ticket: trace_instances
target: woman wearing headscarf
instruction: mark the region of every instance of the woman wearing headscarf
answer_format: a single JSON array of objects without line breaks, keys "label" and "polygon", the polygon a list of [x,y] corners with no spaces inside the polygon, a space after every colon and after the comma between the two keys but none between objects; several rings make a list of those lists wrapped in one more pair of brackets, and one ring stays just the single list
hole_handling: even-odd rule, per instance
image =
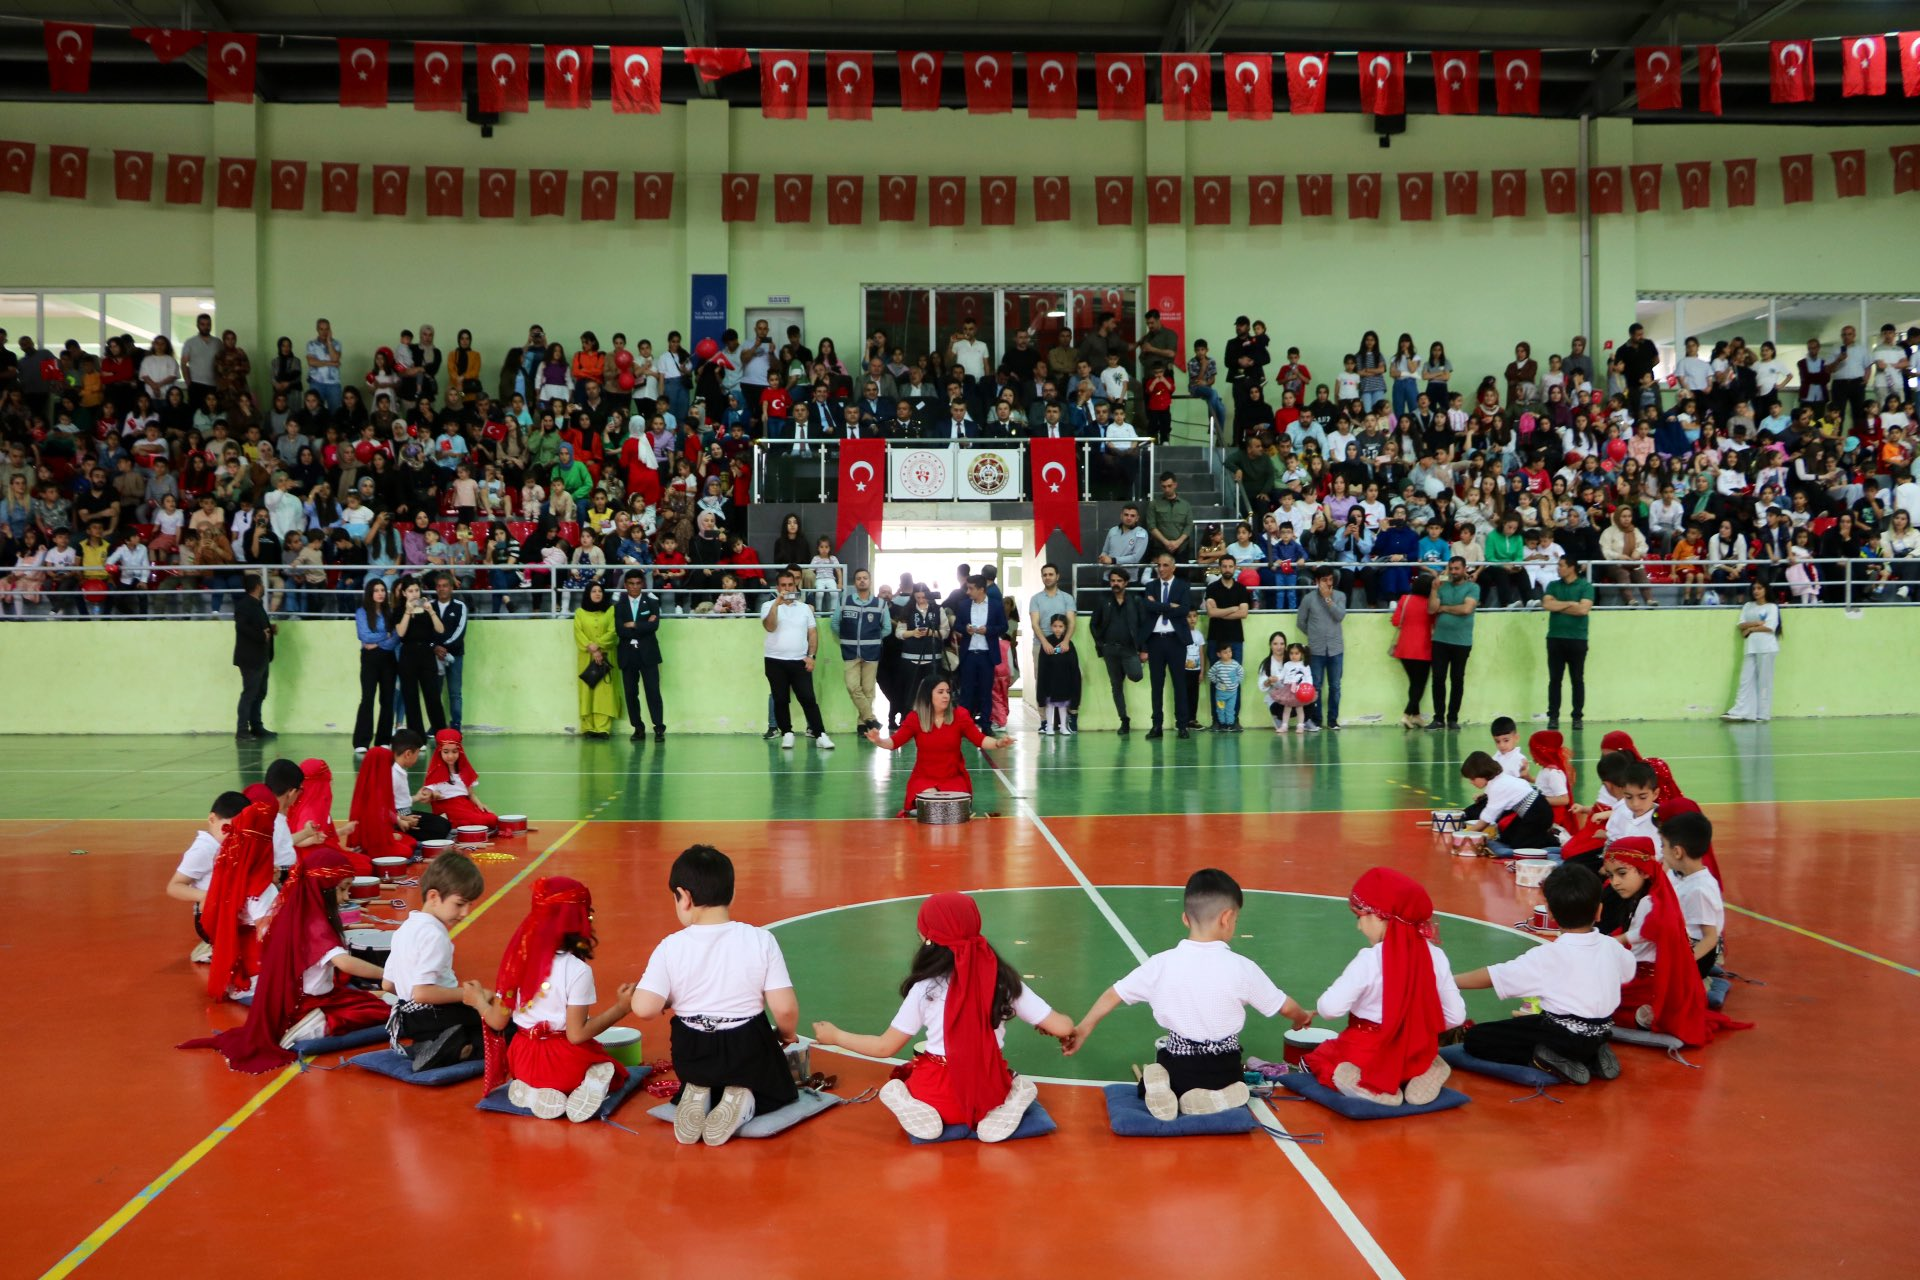
[{"label": "woman wearing headscarf", "polygon": [[585,589],[573,616],[573,633],[576,651],[575,671],[578,677],[580,726],[583,736],[595,739],[609,739],[615,713],[615,704],[610,655],[614,649],[615,627],[610,599],[602,582],[595,580]]}]

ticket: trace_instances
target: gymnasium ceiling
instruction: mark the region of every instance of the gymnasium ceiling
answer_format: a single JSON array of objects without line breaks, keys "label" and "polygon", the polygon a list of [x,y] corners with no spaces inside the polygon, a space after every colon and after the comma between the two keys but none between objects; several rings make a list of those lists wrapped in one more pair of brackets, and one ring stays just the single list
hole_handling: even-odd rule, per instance
[{"label": "gymnasium ceiling", "polygon": [[[1283,0],[0,0],[0,100],[47,98],[40,19],[261,32],[259,89],[268,101],[329,102],[337,97],[337,54],[328,37],[351,36],[464,41],[614,43],[876,50],[877,105],[898,102],[892,51],[904,48],[1095,52],[1545,48],[1543,115],[1632,114],[1632,45],[1760,42],[1724,50],[1723,121],[1737,123],[1920,124],[1920,98],[1901,97],[1896,57],[1886,98],[1841,98],[1836,46],[1815,46],[1819,94],[1814,104],[1769,104],[1767,40],[1860,35],[1920,26],[1920,8],[1910,0],[1685,0],[1545,4],[1516,0],[1432,0],[1394,4]],[[152,102],[205,100],[198,54],[166,67],[123,33],[103,29],[96,36],[93,100]],[[671,57],[663,94],[669,102],[711,93],[750,105],[758,102],[758,78],[747,73],[704,87],[680,59]],[[1431,62],[1415,57],[1408,66],[1408,103],[1415,115],[1432,112]],[[1331,81],[1329,111],[1358,111],[1352,63]],[[410,99],[410,60],[397,48],[392,61],[392,99]],[[960,69],[949,62],[943,94],[948,106],[964,105]],[[1691,70],[1684,110],[1658,113],[1661,122],[1696,120]],[[1082,61],[1082,107],[1092,107],[1092,66]],[[601,62],[596,96],[605,98],[607,66]],[[816,105],[824,99],[823,75],[814,75]],[[1483,71],[1483,113],[1493,109]]]}]

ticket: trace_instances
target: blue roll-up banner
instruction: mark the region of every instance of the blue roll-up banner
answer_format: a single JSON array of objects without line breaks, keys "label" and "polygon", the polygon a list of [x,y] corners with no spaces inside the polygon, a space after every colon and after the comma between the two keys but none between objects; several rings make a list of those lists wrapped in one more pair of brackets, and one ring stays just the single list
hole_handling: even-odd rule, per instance
[{"label": "blue roll-up banner", "polygon": [[719,343],[727,326],[727,290],[728,278],[726,274],[696,274],[691,275],[691,315],[689,348],[697,345],[702,339],[710,337]]}]

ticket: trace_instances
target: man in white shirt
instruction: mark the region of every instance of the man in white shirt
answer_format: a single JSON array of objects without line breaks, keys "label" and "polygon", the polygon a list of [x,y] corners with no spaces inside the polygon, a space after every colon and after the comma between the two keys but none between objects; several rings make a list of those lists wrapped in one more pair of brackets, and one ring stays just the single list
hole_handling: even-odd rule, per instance
[{"label": "man in white shirt", "polygon": [[1141,476],[1141,456],[1137,442],[1139,438],[1137,431],[1127,420],[1126,404],[1122,401],[1113,403],[1110,420],[1104,430],[1108,458],[1122,478],[1127,496],[1133,498],[1139,497]]},{"label": "man in white shirt", "polygon": [[1866,379],[1869,368],[1868,352],[1857,339],[1856,329],[1850,325],[1842,328],[1840,348],[1831,363],[1831,399],[1846,408],[1852,433],[1861,434],[1865,424],[1865,399]]},{"label": "man in white shirt", "polygon": [[792,727],[789,693],[798,698],[804,714],[808,734],[821,749],[833,749],[834,743],[825,733],[812,682],[818,642],[817,621],[812,607],[800,598],[793,573],[783,570],[777,575],[775,596],[762,605],[760,614],[764,631],[763,660],[783,749],[792,749],[796,742]]},{"label": "man in white shirt", "polygon": [[985,381],[991,358],[988,346],[976,336],[976,323],[972,318],[962,321],[961,334],[949,343],[949,361],[958,366],[964,376],[964,389],[971,416],[977,421],[984,417]]},{"label": "man in white shirt", "polygon": [[1872,395],[1883,402],[1887,396],[1897,395],[1906,398],[1906,371],[1909,366],[1907,352],[1900,343],[1895,325],[1885,323],[1880,331],[1879,340],[1871,352],[1871,373],[1870,386]]},{"label": "man in white shirt", "polygon": [[[1103,565],[1138,566],[1144,562],[1148,541],[1147,531],[1140,526],[1141,514],[1138,505],[1130,502],[1121,508],[1119,524],[1108,531],[1097,558],[1098,563]],[[1919,491],[1920,486],[1911,486]]]},{"label": "man in white shirt", "polygon": [[273,477],[273,488],[265,497],[264,501],[269,521],[275,535],[283,545],[290,534],[305,530],[305,508],[300,496],[293,491],[294,482],[286,472],[276,472]]},{"label": "man in white shirt", "polygon": [[755,322],[753,340],[741,353],[739,359],[743,360],[739,387],[742,406],[750,420],[756,418],[760,399],[768,387],[770,362],[774,351],[768,323],[764,318]]}]

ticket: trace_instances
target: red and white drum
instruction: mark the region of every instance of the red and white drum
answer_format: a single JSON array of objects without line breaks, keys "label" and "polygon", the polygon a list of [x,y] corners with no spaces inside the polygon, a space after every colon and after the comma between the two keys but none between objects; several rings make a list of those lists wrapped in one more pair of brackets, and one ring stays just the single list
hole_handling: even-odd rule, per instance
[{"label": "red and white drum", "polygon": [[455,848],[461,850],[479,849],[488,842],[488,829],[483,825],[465,825],[454,828],[453,843]]},{"label": "red and white drum", "polygon": [[1299,1030],[1288,1030],[1284,1036],[1283,1058],[1288,1064],[1299,1065],[1305,1057],[1323,1044],[1337,1037],[1338,1033],[1335,1029],[1320,1027],[1309,1027]]},{"label": "red and white drum", "polygon": [[528,820],[526,815],[514,814],[501,814],[499,818],[498,834],[502,839],[524,836],[528,830]]},{"label": "red and white drum", "polygon": [[439,840],[420,841],[417,846],[419,857],[423,859],[431,859],[444,852],[451,851],[455,847],[454,840],[443,839]]},{"label": "red and white drum", "polygon": [[374,898],[378,893],[380,881],[377,876],[356,876],[351,880],[349,894],[353,900],[362,901]]}]

